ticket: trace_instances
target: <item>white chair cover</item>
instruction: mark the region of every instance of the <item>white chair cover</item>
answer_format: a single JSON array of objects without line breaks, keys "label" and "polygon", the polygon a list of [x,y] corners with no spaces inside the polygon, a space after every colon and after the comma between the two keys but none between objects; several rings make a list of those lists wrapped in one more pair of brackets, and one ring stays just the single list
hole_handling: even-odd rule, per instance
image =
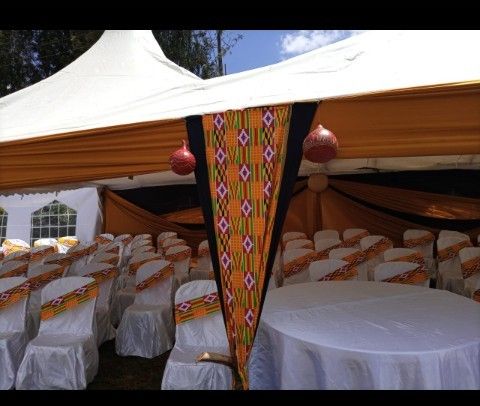
[{"label": "white chair cover", "polygon": [[132,249],[131,255],[133,256],[137,256],[143,253],[154,253],[156,252],[155,248],[149,245],[145,245],[138,247],[133,250]]},{"label": "white chair cover", "polygon": [[[362,233],[367,232],[368,232],[368,230],[360,228],[351,228],[349,229],[345,229],[342,235],[343,235],[343,239],[344,241],[356,236],[357,236]],[[358,243],[351,248],[354,248],[361,249],[360,244]]]},{"label": "white chair cover", "polygon": [[[307,282],[310,281],[308,267],[306,265],[305,269],[289,277],[283,277],[283,286],[294,284]],[[311,249],[307,249],[301,248],[303,249],[295,249],[284,251],[283,256],[283,261],[284,267],[290,262],[298,258],[315,251]]]},{"label": "white chair cover", "polygon": [[303,232],[292,231],[290,232],[285,232],[282,237],[282,243],[284,244],[289,241],[297,239],[306,239],[308,238],[306,234]]},{"label": "white chair cover", "polygon": [[334,239],[339,240],[340,238],[338,230],[328,229],[326,230],[322,230],[315,232],[314,236],[313,238],[316,243],[317,240],[324,239]]},{"label": "white chair cover", "polygon": [[453,237],[462,239],[463,240],[470,240],[470,237],[466,234],[457,231],[447,230],[441,230],[439,233],[438,239],[445,238]]},{"label": "white chair cover", "polygon": [[189,282],[189,267],[191,258],[191,254],[189,257],[179,261],[171,261],[168,256],[176,254],[182,252],[190,250],[191,251],[190,247],[183,245],[177,245],[179,246],[174,246],[167,249],[165,253],[165,259],[169,261],[173,262],[175,269],[175,276],[177,287],[185,283]]},{"label": "white chair cover", "polygon": [[[407,248],[390,248],[392,249],[387,249],[383,254],[384,258],[384,262],[392,261],[398,258],[399,258],[414,254],[419,251],[413,249]],[[404,261],[407,262],[409,261]]]},{"label": "white chair cover", "polygon": [[29,262],[29,269],[43,263],[46,257],[54,253],[55,253],[55,249],[56,248],[51,245],[40,245],[31,249],[31,254]]},{"label": "white chair cover", "polygon": [[337,239],[330,239],[324,238],[326,239],[320,239],[315,241],[315,251],[319,252],[336,245],[341,243],[341,240]]},{"label": "white chair cover", "polygon": [[145,238],[143,239],[139,239],[135,241],[132,241],[131,248],[132,251],[142,246],[153,246],[152,241],[153,240]]},{"label": "white chair cover", "polygon": [[[122,244],[122,259],[121,257],[122,266],[127,263],[129,259],[132,255],[132,245],[133,239],[131,235],[129,234],[121,234],[116,236],[113,240],[113,242],[121,242]],[[131,239],[129,243],[125,245],[126,239]]]},{"label": "white chair cover", "polygon": [[[123,258],[119,255],[111,253],[107,253],[104,251],[100,251],[95,254],[92,259],[89,263],[105,263],[110,264],[118,268],[120,267],[121,258]],[[80,269],[78,272],[79,275],[83,275],[83,274]]]},{"label": "white chair cover", "polygon": [[98,237],[101,237],[108,240],[113,241],[114,241],[114,237],[115,238],[113,234],[109,233],[102,233],[104,234],[99,234]]},{"label": "white chair cover", "polygon": [[[464,283],[461,270],[461,264],[459,255],[454,256],[456,257],[443,261],[437,260],[438,264],[437,284],[437,288],[447,290],[458,294],[463,295],[464,291]],[[463,237],[460,237],[451,237],[439,238],[437,241],[437,252],[446,248],[467,240]]]},{"label": "white chair cover", "polygon": [[162,242],[169,238],[177,238],[178,236],[176,232],[172,232],[168,231],[167,232],[163,232],[158,235],[157,238],[157,246],[156,244],[157,252],[161,254]]},{"label": "white chair cover", "polygon": [[[54,263],[58,260],[63,260],[69,255],[65,253],[53,253],[55,254],[51,254],[44,258],[43,263],[44,264],[46,265]],[[70,267],[70,265],[66,265],[64,271],[63,275],[64,277],[68,275]]]},{"label": "white chair cover", "polygon": [[[148,358],[153,358],[171,349],[174,342],[174,325],[172,309],[172,293],[173,275],[166,279],[158,282],[148,288],[136,293],[134,304],[126,309],[117,331],[116,346],[116,353],[121,356],[128,356],[133,355]],[[136,279],[137,285],[170,263],[164,260],[157,260],[143,265],[137,270]]]},{"label": "white chair cover", "polygon": [[[480,279],[480,272],[477,272],[468,278],[464,280],[464,295],[468,297],[472,297],[476,289],[477,291],[476,285],[477,286]],[[459,250],[459,256],[461,264],[473,259],[474,258],[480,258],[480,247],[467,247]]]},{"label": "white chair cover", "polygon": [[138,241],[143,240],[147,240],[152,241],[152,235],[150,234],[139,234],[135,236],[134,235],[132,242],[132,244]]},{"label": "white chair cover", "polygon": [[[27,315],[27,330],[29,339],[33,339],[37,334],[39,329],[40,321],[41,295],[42,288],[40,288],[35,290],[31,291],[29,298],[28,308]],[[55,264],[48,264],[42,265],[40,264],[28,270],[27,275],[28,279],[35,277],[44,273],[59,269],[62,266]]]},{"label": "white chair cover", "polygon": [[[382,263],[377,265],[374,272],[374,281],[377,281],[381,282],[387,279],[400,274],[413,270],[418,267],[418,264],[409,262],[389,262],[387,263]],[[429,287],[430,280],[428,279],[425,281],[414,285],[423,286],[427,288]]]},{"label": "white chair cover", "polygon": [[[412,248],[420,252],[423,256],[425,261],[425,265],[428,273],[432,279],[436,279],[437,271],[437,264],[433,254],[434,241],[430,242],[430,243]],[[403,240],[416,239],[420,238],[424,236],[430,232],[426,230],[416,229],[409,229],[404,232],[403,236]]]},{"label": "white chair cover", "polygon": [[314,248],[314,244],[311,240],[307,239],[295,239],[297,240],[292,240],[287,242],[285,245],[285,251],[288,250],[292,249],[305,248],[313,249]]},{"label": "white chair cover", "polygon": [[[348,262],[340,259],[323,259],[325,260],[320,260],[312,262],[309,267],[309,274],[311,282],[317,282],[321,278],[348,264]],[[355,276],[348,280],[357,280],[359,276]]]},{"label": "white chair cover", "polygon": [[[27,334],[25,329],[26,319],[26,312],[28,297],[25,298],[7,307],[0,311],[0,390],[6,390],[14,388],[17,371],[23,357],[28,340]],[[5,291],[20,285],[28,280],[24,277],[12,277],[8,278],[0,279],[0,294]]]},{"label": "white chair cover", "polygon": [[[92,299],[49,319],[41,321],[38,336],[29,343],[25,351],[25,355],[17,373],[16,389],[85,389],[88,383],[92,381],[98,370],[98,350],[95,342],[94,325],[94,311],[96,299]],[[53,281],[43,288],[41,295],[42,304],[94,281],[94,278],[74,277],[67,277]]]},{"label": "white chair cover", "polygon": [[[73,261],[70,267],[67,275],[70,276],[78,276],[78,271],[88,263],[90,258],[90,255],[85,255],[81,257],[80,257]],[[67,252],[67,254],[71,254],[80,251],[84,250],[88,246],[80,243],[70,248]]]},{"label": "white chair cover", "polygon": [[[377,255],[370,259],[365,262],[367,269],[368,280],[374,280],[374,276],[373,276],[375,268],[377,265],[383,262],[383,252]],[[362,251],[364,251],[374,244],[381,240],[385,236],[377,235],[372,235],[365,237],[360,240],[360,247]],[[391,244],[389,248],[393,248],[393,244]]]},{"label": "white chair cover", "polygon": [[[115,280],[116,279],[113,278],[103,281],[99,285],[99,294],[96,301],[95,310],[96,334],[96,341],[98,347],[105,342],[114,339],[116,331],[111,322],[110,317],[110,306],[113,288]],[[113,266],[105,263],[99,263],[91,262],[79,271],[81,276],[87,276],[92,273],[109,269]]]},{"label": "white chair cover", "polygon": [[18,268],[26,266],[27,262],[28,261],[19,261],[14,260],[3,263],[0,268],[0,278],[5,274],[14,270]]},{"label": "white chair cover", "polygon": [[198,247],[197,266],[190,270],[190,281],[197,280],[208,280],[211,272],[213,271],[213,266],[210,254],[202,256],[200,256],[201,250],[209,249],[208,240],[205,240],[200,243]]},{"label": "white chair cover", "polygon": [[25,253],[31,251],[24,251],[20,250],[22,251],[16,251],[9,254],[5,256],[2,262],[2,266],[11,261],[15,261],[22,260],[22,261],[24,260],[20,258],[25,255]]},{"label": "white chair cover", "polygon": [[[360,249],[354,248],[337,248],[329,251],[329,259],[339,259],[344,260],[345,257],[349,256],[361,251]],[[359,264],[355,266],[358,272],[358,280],[364,281],[368,281],[367,266],[366,261]]]},{"label": "white chair cover", "polygon": [[[176,342],[167,362],[162,381],[162,389],[171,390],[191,389],[206,390],[226,390],[232,388],[232,374],[230,368],[225,365],[209,362],[195,362],[196,357],[205,352],[218,353],[229,356],[229,348],[221,311],[206,316],[176,325]],[[175,297],[175,305],[218,291],[215,281],[198,280],[182,285],[178,290]]]}]

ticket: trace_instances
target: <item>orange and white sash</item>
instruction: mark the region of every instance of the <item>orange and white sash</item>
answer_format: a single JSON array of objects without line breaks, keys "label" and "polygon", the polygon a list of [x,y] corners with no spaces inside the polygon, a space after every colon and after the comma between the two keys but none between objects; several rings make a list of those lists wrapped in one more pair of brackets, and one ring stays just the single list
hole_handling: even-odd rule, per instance
[{"label": "orange and white sash", "polygon": [[21,252],[21,254],[19,254],[9,258],[10,257],[5,257],[3,262],[4,264],[10,261],[27,261],[30,259],[31,253],[30,251],[24,251],[20,250],[22,251],[14,251],[17,252]]},{"label": "orange and white sash", "polygon": [[157,260],[161,260],[162,259],[160,255],[152,257],[139,261],[140,262],[131,263],[129,266],[129,273],[128,271],[129,276],[131,276],[135,275],[139,267],[146,263]]},{"label": "orange and white sash", "polygon": [[478,301],[476,302],[480,302],[480,289],[478,290],[476,290],[473,294],[473,300]]},{"label": "orange and white sash", "polygon": [[139,253],[155,253],[155,247],[151,246],[142,246],[137,248],[132,251],[132,256],[134,256]]},{"label": "orange and white sash", "polygon": [[343,248],[343,243],[345,242],[341,242],[339,243],[334,245],[330,247],[324,249],[315,253],[316,255],[316,260],[328,259],[329,258],[329,254],[333,249],[342,248]]},{"label": "orange and white sash", "polygon": [[343,280],[348,280],[353,278],[358,275],[358,272],[356,268],[351,266],[351,264],[349,263],[329,273],[317,280],[320,281],[329,281],[334,280],[338,281]]},{"label": "orange and white sash", "polygon": [[85,302],[98,296],[98,285],[96,281],[92,281],[92,282],[47,302],[41,306],[41,320],[47,320],[60,314],[67,310],[70,310]]},{"label": "orange and white sash", "polygon": [[417,252],[414,253],[393,259],[385,262],[405,262],[416,263],[420,265],[425,266],[425,261],[421,253]]},{"label": "orange and white sash", "polygon": [[317,260],[317,252],[311,252],[299,257],[292,260],[284,264],[284,277],[287,278],[299,273],[307,269],[311,262]]},{"label": "orange and white sash", "polygon": [[177,325],[182,323],[201,318],[221,310],[218,292],[213,292],[206,295],[183,302],[175,305],[175,321]]},{"label": "orange and white sash", "polygon": [[0,311],[5,308],[16,303],[25,297],[29,295],[30,291],[30,285],[28,280],[20,285],[12,288],[0,293]]},{"label": "orange and white sash", "polygon": [[467,261],[461,263],[461,268],[463,279],[466,279],[470,277],[475,274],[480,273],[480,256],[479,256],[471,258]]},{"label": "orange and white sash", "polygon": [[392,241],[385,237],[381,238],[381,239],[364,250],[362,251],[366,254],[367,260],[370,260],[375,257],[379,255],[385,251],[393,246]]},{"label": "orange and white sash", "polygon": [[169,249],[167,248],[175,247],[173,246],[185,245],[187,244],[185,240],[181,239],[178,240],[180,241],[174,242],[176,243],[165,245],[167,246],[162,246],[162,249],[164,253]]},{"label": "orange and white sash", "polygon": [[53,246],[49,246],[35,252],[31,252],[30,258],[30,262],[36,262],[40,261],[47,256],[51,254],[55,253],[55,249]]},{"label": "orange and white sash", "polygon": [[85,275],[88,277],[94,278],[97,283],[99,284],[107,280],[117,277],[119,273],[117,268],[116,267],[112,267],[107,269],[90,273],[91,274]]},{"label": "orange and white sash", "polygon": [[[315,249],[314,244],[311,240],[307,240],[300,246],[295,247],[296,249],[298,248],[311,249]],[[295,241],[297,240],[292,240]]]},{"label": "orange and white sash", "polygon": [[405,284],[415,284],[419,283],[424,282],[428,280],[428,276],[423,266],[420,265],[414,269],[392,277],[382,280],[382,282],[398,283]]},{"label": "orange and white sash", "polygon": [[64,268],[60,266],[60,268],[47,272],[41,274],[31,278],[27,281],[30,283],[31,289],[33,291],[43,288],[47,284],[56,279],[61,278],[64,272]]},{"label": "orange and white sash", "polygon": [[189,248],[182,251],[175,253],[167,255],[165,257],[166,260],[172,262],[177,262],[182,261],[188,258],[191,258],[191,252],[192,252],[191,248]]},{"label": "orange and white sash", "polygon": [[369,236],[369,232],[366,230],[362,232],[349,238],[344,240],[343,243],[343,247],[347,248],[351,248],[359,244],[360,240],[365,237],[368,236]]},{"label": "orange and white sash", "polygon": [[97,235],[95,238],[95,242],[100,245],[106,245],[114,241],[101,235]]},{"label": "orange and white sash", "polygon": [[439,262],[443,262],[452,259],[456,257],[461,249],[467,247],[471,247],[472,245],[471,241],[469,240],[463,240],[451,246],[446,247],[438,251],[437,256]]},{"label": "orange and white sash", "polygon": [[67,255],[72,261],[73,262],[78,260],[90,254],[90,247],[85,247],[81,249],[76,251],[67,253]]},{"label": "orange and white sash", "polygon": [[58,258],[45,261],[44,264],[56,264],[60,265],[64,267],[70,266],[74,260],[74,259],[67,254],[68,255],[62,258]]},{"label": "orange and white sash", "polygon": [[13,277],[23,276],[27,273],[28,269],[28,263],[23,263],[25,264],[20,265],[16,268],[9,271],[0,275],[0,278],[4,278]]},{"label": "orange and white sash", "polygon": [[366,255],[363,251],[359,250],[342,258],[342,260],[349,262],[350,266],[355,267],[361,264],[367,260],[367,256]]},{"label": "orange and white sash", "polygon": [[[111,265],[115,265],[117,264],[119,260],[119,256],[114,254],[109,254],[111,255],[107,258],[102,259],[100,263],[110,264]],[[98,262],[97,260],[96,262]]]},{"label": "orange and white sash", "polygon": [[164,280],[173,275],[174,271],[174,267],[173,263],[170,263],[163,268],[159,270],[152,275],[136,285],[136,292],[140,292],[152,286],[158,282]]},{"label": "orange and white sash", "polygon": [[417,238],[415,238],[407,239],[403,241],[404,247],[409,248],[413,248],[422,246],[427,245],[431,243],[435,240],[435,237],[433,233],[429,232],[424,235],[424,236]]}]

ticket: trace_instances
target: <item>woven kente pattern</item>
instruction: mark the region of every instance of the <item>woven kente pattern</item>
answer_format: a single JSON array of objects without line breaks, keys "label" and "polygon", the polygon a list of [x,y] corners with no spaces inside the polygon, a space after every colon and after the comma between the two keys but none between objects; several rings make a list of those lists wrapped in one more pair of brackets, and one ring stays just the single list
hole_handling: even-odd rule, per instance
[{"label": "woven kente pattern", "polygon": [[480,273],[480,257],[474,257],[466,261],[461,263],[461,267],[462,275],[463,279],[467,279],[477,273]]},{"label": "woven kente pattern", "polygon": [[456,257],[461,249],[467,247],[471,247],[472,245],[471,241],[469,240],[464,240],[451,246],[446,247],[440,250],[438,250],[437,257],[437,258],[439,262],[443,262],[452,259]]},{"label": "woven kente pattern", "polygon": [[42,288],[46,285],[52,281],[62,277],[64,272],[65,267],[59,266],[59,268],[41,274],[31,278],[30,277],[28,281],[30,285],[32,291],[34,291]]},{"label": "woven kente pattern", "polygon": [[174,274],[174,267],[173,263],[170,263],[164,267],[160,269],[149,277],[144,280],[140,282],[136,285],[136,292],[140,292],[152,286],[158,282],[162,281],[166,279]]},{"label": "woven kente pattern", "polygon": [[202,120],[204,132],[207,163],[220,273],[227,334],[233,359],[244,389],[248,388],[247,362],[252,346],[258,318],[262,290],[266,275],[265,268],[269,251],[283,170],[291,111],[291,106],[277,106],[256,108],[205,115]]},{"label": "woven kente pattern", "polygon": [[426,272],[424,267],[421,265],[414,269],[394,276],[389,278],[383,279],[382,282],[396,283],[405,284],[415,284],[424,282],[428,280],[428,276]]},{"label": "woven kente pattern", "polygon": [[57,316],[67,310],[72,309],[85,302],[98,296],[98,285],[96,281],[92,281],[92,282],[47,302],[41,306],[41,320],[46,320],[51,318]]},{"label": "woven kente pattern", "polygon": [[98,284],[99,284],[107,280],[117,277],[119,274],[118,270],[116,267],[112,267],[104,270],[98,271],[93,272],[85,276],[94,278],[97,283]]},{"label": "woven kente pattern", "polygon": [[333,281],[348,280],[358,277],[358,270],[349,263],[329,273],[318,279],[318,281]]},{"label": "woven kente pattern", "polygon": [[16,268],[4,273],[0,275],[0,278],[4,278],[15,277],[23,276],[27,273],[28,269],[28,263],[23,263],[25,264],[20,265]]},{"label": "woven kente pattern", "polygon": [[365,237],[369,236],[369,232],[366,230],[362,232],[349,238],[344,240],[343,243],[343,247],[346,248],[351,248],[359,244],[360,240]]},{"label": "woven kente pattern", "polygon": [[406,239],[403,243],[405,248],[413,248],[430,244],[431,243],[435,240],[435,237],[433,233],[430,232],[426,232],[424,236],[418,238]]},{"label": "woven kente pattern", "polygon": [[196,319],[201,318],[218,311],[221,309],[218,295],[215,291],[206,295],[175,305],[175,321],[177,325],[181,323],[187,322]]},{"label": "woven kente pattern", "polygon": [[425,265],[425,261],[423,256],[420,252],[416,252],[411,254],[395,258],[384,262],[405,262],[416,263],[420,265]]},{"label": "woven kente pattern", "polygon": [[19,285],[7,290],[0,293],[0,310],[1,310],[17,302],[30,294],[30,283],[27,281]]}]

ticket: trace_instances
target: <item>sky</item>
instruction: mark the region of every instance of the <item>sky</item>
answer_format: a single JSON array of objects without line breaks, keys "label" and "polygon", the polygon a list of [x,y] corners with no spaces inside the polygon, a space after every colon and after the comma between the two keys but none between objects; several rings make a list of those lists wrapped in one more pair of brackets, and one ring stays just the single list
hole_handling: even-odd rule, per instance
[{"label": "sky", "polygon": [[229,53],[225,56],[223,61],[226,66],[226,73],[231,74],[275,63],[349,37],[361,33],[361,31],[355,30],[245,30],[241,31],[227,30],[224,35],[228,38],[232,39],[242,34],[242,38],[233,47]]}]

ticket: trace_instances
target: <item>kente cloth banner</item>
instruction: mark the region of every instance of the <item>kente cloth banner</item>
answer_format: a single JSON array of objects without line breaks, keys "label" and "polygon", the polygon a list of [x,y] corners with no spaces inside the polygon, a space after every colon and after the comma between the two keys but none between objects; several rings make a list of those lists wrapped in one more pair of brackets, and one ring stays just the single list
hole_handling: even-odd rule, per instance
[{"label": "kente cloth banner", "polygon": [[47,247],[43,248],[34,252],[32,250],[30,257],[30,262],[36,262],[40,261],[47,256],[51,254],[55,253],[55,249],[52,245]]},{"label": "kente cloth banner", "polygon": [[478,290],[476,290],[473,295],[473,300],[474,300],[480,303],[480,289]]},{"label": "kente cloth banner", "polygon": [[182,323],[201,318],[213,313],[220,311],[221,309],[219,298],[217,292],[213,292],[206,295],[175,305],[175,321],[177,325]]},{"label": "kente cloth banner", "polygon": [[359,244],[360,240],[365,237],[369,236],[369,232],[366,230],[362,232],[349,238],[344,240],[343,243],[343,247],[346,248],[351,248]]},{"label": "kente cloth banner", "polygon": [[41,274],[31,278],[30,277],[28,281],[30,285],[32,291],[34,291],[42,288],[49,283],[54,280],[62,277],[64,272],[64,267],[58,267],[60,268],[47,272]]},{"label": "kente cloth banner", "polygon": [[163,258],[159,255],[155,255],[155,256],[144,259],[140,261],[136,262],[130,264],[129,267],[128,275],[130,276],[134,276],[141,265],[146,264],[146,263],[158,260],[160,260]]},{"label": "kente cloth banner", "polygon": [[93,281],[81,287],[56,298],[45,303],[41,307],[41,321],[47,320],[60,314],[67,310],[70,310],[87,301],[96,298],[98,295],[98,285],[96,281]]},{"label": "kente cloth banner", "polygon": [[421,253],[417,252],[411,254],[392,259],[385,262],[407,262],[416,263],[420,265],[425,265],[425,261],[424,258]]},{"label": "kente cloth banner", "polygon": [[446,247],[438,251],[437,256],[438,262],[442,262],[455,258],[458,254],[460,250],[466,247],[471,247],[472,245],[471,241],[469,240],[463,240],[463,241],[448,247]]},{"label": "kente cloth banner", "polygon": [[21,265],[16,268],[4,273],[0,275],[0,278],[4,278],[15,277],[23,276],[27,273],[28,269],[28,263],[26,263]]},{"label": "kente cloth banner", "polygon": [[95,238],[95,242],[100,245],[106,245],[112,242],[113,240],[110,239],[101,235],[97,235]]},{"label": "kente cloth banner", "polygon": [[356,268],[351,266],[351,264],[347,264],[345,265],[330,273],[329,273],[318,279],[318,281],[332,281],[349,280],[354,278],[358,276],[358,272]]},{"label": "kente cloth banner", "polygon": [[461,268],[463,279],[467,279],[475,274],[480,273],[480,257],[476,257],[472,258],[467,261],[461,263]]},{"label": "kente cloth banner", "polygon": [[427,245],[431,243],[435,240],[435,237],[433,233],[429,232],[428,232],[423,236],[418,238],[406,239],[403,243],[405,248],[413,248]]},{"label": "kente cloth banner", "polygon": [[356,266],[361,264],[367,260],[367,257],[363,251],[359,250],[342,258],[342,260],[349,262],[351,266],[356,267]]},{"label": "kente cloth banner", "polygon": [[97,283],[98,284],[99,284],[107,280],[117,277],[119,274],[118,270],[116,267],[112,267],[104,270],[93,272],[85,276],[89,277],[94,278]]},{"label": "kente cloth banner", "polygon": [[149,288],[155,284],[168,278],[173,275],[174,271],[174,267],[173,263],[170,263],[164,267],[153,274],[152,275],[136,285],[136,291],[137,293]]},{"label": "kente cloth banner", "polygon": [[17,302],[29,295],[30,291],[30,285],[28,280],[20,285],[7,290],[0,293],[0,311]]},{"label": "kente cloth banner", "polygon": [[383,237],[381,239],[364,250],[363,250],[366,256],[367,256],[367,260],[369,260],[379,255],[388,249],[392,248],[394,246],[393,245],[392,241],[387,238]]},{"label": "kente cloth banner", "polygon": [[428,280],[428,276],[426,272],[424,267],[421,265],[414,269],[392,277],[388,278],[382,280],[382,282],[396,283],[407,284],[415,284],[424,282]]},{"label": "kente cloth banner", "polygon": [[191,248],[189,248],[182,251],[164,256],[166,260],[172,262],[177,262],[182,261],[186,259],[191,258],[191,254],[192,252]]}]

